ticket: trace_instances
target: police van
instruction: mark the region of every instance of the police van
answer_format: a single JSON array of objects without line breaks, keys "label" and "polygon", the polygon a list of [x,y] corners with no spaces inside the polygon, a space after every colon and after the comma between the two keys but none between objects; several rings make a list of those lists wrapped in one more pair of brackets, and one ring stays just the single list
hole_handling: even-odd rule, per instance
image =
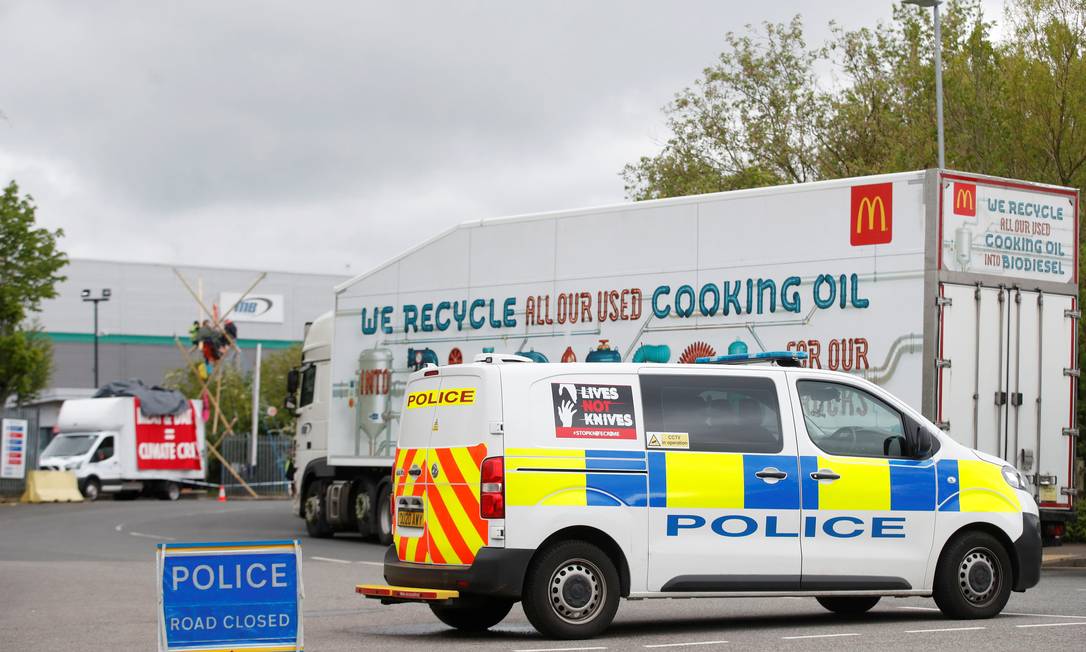
[{"label": "police van", "polygon": [[998,615],[1012,591],[1025,591],[1040,580],[1041,547],[1038,508],[1020,473],[1002,460],[958,444],[912,408],[874,384],[852,375],[801,367],[803,352],[719,356],[681,365],[614,363],[538,364],[517,356],[482,354],[471,364],[424,368],[409,377],[393,473],[394,538],[384,561],[385,585],[359,585],[357,592],[386,603],[427,602],[440,621],[460,630],[483,630],[500,622],[518,600],[535,629],[552,638],[575,639],[601,634],[614,619],[620,598],[812,596],[831,612],[856,615],[871,609],[884,596],[931,596],[946,616],[960,620]]}]

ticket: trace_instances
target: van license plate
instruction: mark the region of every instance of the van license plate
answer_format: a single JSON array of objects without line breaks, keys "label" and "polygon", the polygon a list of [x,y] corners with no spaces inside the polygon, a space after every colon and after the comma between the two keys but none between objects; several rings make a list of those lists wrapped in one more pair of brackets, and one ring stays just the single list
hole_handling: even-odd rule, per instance
[{"label": "van license plate", "polygon": [[397,513],[397,525],[400,527],[406,527],[419,528],[423,527],[423,511],[415,511],[399,510]]}]

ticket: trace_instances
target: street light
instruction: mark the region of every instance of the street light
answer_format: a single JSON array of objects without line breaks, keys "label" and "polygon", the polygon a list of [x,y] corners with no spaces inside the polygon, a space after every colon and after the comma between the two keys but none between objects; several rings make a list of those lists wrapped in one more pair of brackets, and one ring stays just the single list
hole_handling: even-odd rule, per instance
[{"label": "street light", "polygon": [[109,302],[111,295],[111,291],[108,287],[100,290],[98,296],[92,296],[92,291],[89,289],[83,289],[81,293],[81,297],[84,302],[93,302],[93,353],[94,359],[93,363],[94,385],[96,389],[99,387],[99,368],[98,335],[99,331],[98,324],[98,304],[101,302]]},{"label": "street light", "polygon": [[936,95],[937,128],[938,166],[941,169],[945,167],[944,148],[943,107],[941,48],[941,31],[939,7],[941,0],[903,0],[903,4],[909,4],[925,8],[929,7],[933,9],[934,23],[934,33],[935,47],[934,51],[935,65]]}]

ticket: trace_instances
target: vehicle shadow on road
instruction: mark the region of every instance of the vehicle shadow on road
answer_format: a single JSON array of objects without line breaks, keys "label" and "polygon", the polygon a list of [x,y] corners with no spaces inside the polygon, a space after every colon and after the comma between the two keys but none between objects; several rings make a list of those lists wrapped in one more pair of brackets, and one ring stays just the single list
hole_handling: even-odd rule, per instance
[{"label": "vehicle shadow on road", "polygon": [[[760,630],[793,630],[811,628],[838,628],[842,625],[854,625],[948,623],[960,622],[947,620],[936,612],[921,612],[877,610],[858,616],[842,616],[829,613],[822,614],[784,613],[757,615],[706,614],[693,617],[669,617],[665,619],[635,616],[616,620],[605,633],[592,640],[603,643],[610,639],[622,639],[644,635],[682,637],[687,635],[711,632],[718,635],[733,632],[751,633]],[[504,623],[489,631],[481,633],[462,632],[431,623],[418,623],[410,626],[392,626],[387,630],[366,632],[372,636],[403,644],[405,638],[412,638],[414,642],[457,643],[509,641],[537,641],[546,640],[526,623]]]}]

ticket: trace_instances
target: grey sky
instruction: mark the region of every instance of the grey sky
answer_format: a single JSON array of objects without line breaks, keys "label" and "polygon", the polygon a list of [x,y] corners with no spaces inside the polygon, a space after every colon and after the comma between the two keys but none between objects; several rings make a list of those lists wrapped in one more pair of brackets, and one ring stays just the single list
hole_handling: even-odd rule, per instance
[{"label": "grey sky", "polygon": [[[890,17],[890,3],[866,0],[746,2],[721,1],[437,2],[58,2],[6,0],[0,3],[0,168],[0,181],[15,180],[38,201],[40,222],[67,231],[62,245],[72,256],[340,273],[360,273],[444,228],[468,219],[622,202],[621,166],[656,149],[667,136],[660,108],[675,92],[694,81],[722,49],[724,32],[762,21],[781,21],[802,12],[810,43],[823,42],[830,19],[852,28]],[[987,1],[988,15],[998,19],[1001,1]]]}]

